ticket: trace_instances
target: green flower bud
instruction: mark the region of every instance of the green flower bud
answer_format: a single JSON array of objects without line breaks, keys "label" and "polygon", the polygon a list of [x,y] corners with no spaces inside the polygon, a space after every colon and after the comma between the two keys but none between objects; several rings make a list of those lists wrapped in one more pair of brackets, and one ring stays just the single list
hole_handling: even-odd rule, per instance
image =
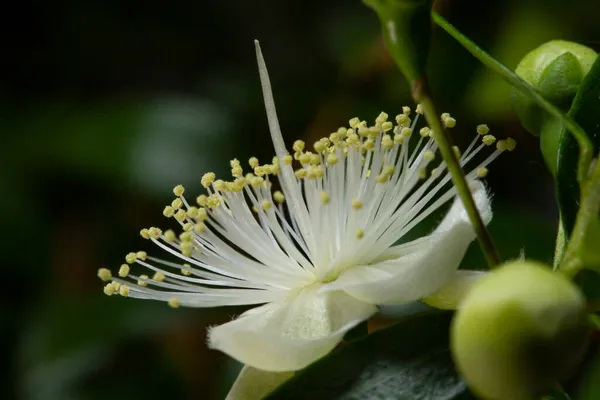
[{"label": "green flower bud", "polygon": [[[590,69],[597,56],[595,51],[585,46],[573,42],[554,40],[541,45],[526,55],[520,62],[515,71],[517,75],[537,89],[545,98],[564,110],[568,110],[580,84]],[[532,100],[515,89],[512,89],[510,96],[512,104],[524,127],[531,133],[537,136],[540,134],[542,121],[544,114],[541,108]]]},{"label": "green flower bud", "polygon": [[451,329],[451,346],[457,367],[475,393],[488,400],[530,400],[542,395],[560,381],[568,377],[580,361],[586,348],[589,329],[584,298],[576,286],[561,274],[552,272],[547,266],[529,261],[516,261],[491,272],[468,293],[454,319]]}]

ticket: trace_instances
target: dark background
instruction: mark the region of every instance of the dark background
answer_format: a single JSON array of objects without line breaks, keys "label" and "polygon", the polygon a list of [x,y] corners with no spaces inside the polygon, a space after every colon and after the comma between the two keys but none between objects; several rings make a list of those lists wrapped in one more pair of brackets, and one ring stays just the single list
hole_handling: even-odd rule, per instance
[{"label": "dark background", "polygon": [[[254,55],[253,39],[260,39],[270,72],[283,132],[289,142],[302,137],[311,143],[356,116],[372,121],[382,109],[395,116],[409,101],[407,86],[381,46],[377,16],[358,1],[241,1],[39,1],[31,0],[5,4],[0,15],[0,219],[3,237],[0,243],[2,287],[0,310],[1,398],[37,400],[116,399],[202,399],[223,398],[240,365],[205,346],[205,326],[227,321],[241,309],[170,309],[163,304],[105,296],[95,271],[102,266],[116,270],[128,251],[149,248],[138,234],[141,227],[163,224],[162,208],[172,197],[171,187],[182,182],[192,194],[200,192],[199,180],[205,171],[228,174],[230,158],[245,160],[253,154],[268,161],[272,155]],[[508,86],[485,69],[439,28],[434,31],[429,70],[440,110],[450,112],[458,121],[454,139],[461,144],[471,140],[476,124],[487,122],[497,136],[513,136],[520,142],[516,152],[504,155],[491,166],[488,182],[493,192],[495,217],[490,227],[505,259],[524,255],[546,261],[551,260],[556,216],[552,182],[537,149],[538,141],[523,131],[508,103]],[[600,8],[597,1],[520,0],[500,1],[439,0],[437,10],[511,69],[526,52],[549,39],[570,39],[600,50]],[[484,265],[478,249],[473,245],[464,264],[473,269]]]}]

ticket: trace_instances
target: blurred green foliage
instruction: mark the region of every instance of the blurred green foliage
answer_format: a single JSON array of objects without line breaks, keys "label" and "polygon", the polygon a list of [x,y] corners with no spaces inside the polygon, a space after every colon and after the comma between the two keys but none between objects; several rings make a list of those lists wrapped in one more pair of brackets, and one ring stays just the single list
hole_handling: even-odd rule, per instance
[{"label": "blurred green foliage", "polygon": [[[409,98],[406,84],[383,49],[376,16],[358,1],[263,1],[140,2],[99,1],[46,3],[34,0],[29,2],[12,2],[4,13],[0,86],[0,193],[0,218],[6,239],[0,242],[4,288],[0,305],[1,348],[5,373],[1,375],[0,398],[33,400],[161,398],[223,398],[239,366],[224,355],[205,349],[205,326],[227,321],[241,309],[195,310],[169,310],[165,305],[104,296],[95,272],[99,267],[118,266],[128,250],[149,249],[137,234],[142,227],[163,224],[162,205],[171,198],[171,187],[183,182],[190,192],[200,192],[199,178],[207,169],[226,174],[229,158],[247,159],[251,154],[268,161],[272,155],[256,70],[252,40],[259,38],[270,70],[282,128],[289,143],[300,137],[310,142],[346,123],[350,117],[374,118],[381,109],[394,115]],[[493,164],[487,181],[494,196],[495,217],[490,228],[505,258],[517,258],[522,250],[528,257],[551,261],[557,214],[551,176],[544,168],[536,140],[525,133],[509,107],[508,88],[440,30],[434,30],[429,68],[438,107],[458,118],[455,139],[461,145],[471,140],[476,124],[487,122],[495,134],[518,138],[519,147]],[[575,40],[600,51],[600,10],[594,0],[502,1],[447,0],[436,3],[438,11],[474,40],[511,67],[532,48],[549,39]],[[464,262],[473,269],[484,265],[475,245]]]}]

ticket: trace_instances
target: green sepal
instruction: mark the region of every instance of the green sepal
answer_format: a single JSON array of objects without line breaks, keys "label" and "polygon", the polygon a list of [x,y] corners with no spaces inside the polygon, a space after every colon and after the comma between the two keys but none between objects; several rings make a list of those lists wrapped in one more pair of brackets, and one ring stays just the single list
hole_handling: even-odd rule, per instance
[{"label": "green sepal", "polygon": [[424,73],[428,56],[431,33],[431,18],[432,0],[363,0],[364,3],[376,12],[380,20],[384,40],[389,52],[401,71],[412,86]]}]

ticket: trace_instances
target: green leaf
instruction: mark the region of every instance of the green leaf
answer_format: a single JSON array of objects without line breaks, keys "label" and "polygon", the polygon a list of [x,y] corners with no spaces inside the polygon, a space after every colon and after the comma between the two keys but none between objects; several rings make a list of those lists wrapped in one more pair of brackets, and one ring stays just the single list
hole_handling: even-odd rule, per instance
[{"label": "green leaf", "polygon": [[465,384],[456,374],[448,347],[449,337],[449,326],[453,313],[436,311],[412,316],[402,320],[394,325],[376,332],[363,339],[354,342],[342,347],[337,351],[300,372],[269,396],[268,400],[297,399],[386,399],[391,400],[438,399],[451,400],[473,398],[468,391]]},{"label": "green leaf", "polygon": [[[557,164],[557,194],[563,222],[567,236],[572,232],[579,206],[580,194],[577,178],[577,168],[579,157],[579,150],[576,140],[561,127],[562,131],[560,137]],[[600,58],[599,56],[584,79],[578,91],[568,114],[575,121],[583,128],[594,145],[595,154],[600,148]]]}]

